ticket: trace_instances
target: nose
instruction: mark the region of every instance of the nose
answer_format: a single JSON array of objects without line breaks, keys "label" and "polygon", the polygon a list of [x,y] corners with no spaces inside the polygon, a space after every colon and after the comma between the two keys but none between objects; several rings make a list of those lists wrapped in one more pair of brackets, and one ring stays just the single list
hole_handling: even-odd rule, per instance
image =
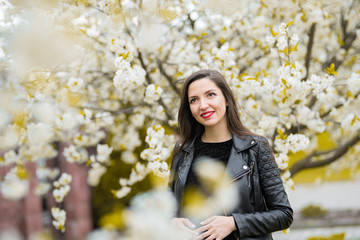
[{"label": "nose", "polygon": [[200,103],[200,110],[206,110],[208,107],[209,106],[206,100],[201,100]]}]

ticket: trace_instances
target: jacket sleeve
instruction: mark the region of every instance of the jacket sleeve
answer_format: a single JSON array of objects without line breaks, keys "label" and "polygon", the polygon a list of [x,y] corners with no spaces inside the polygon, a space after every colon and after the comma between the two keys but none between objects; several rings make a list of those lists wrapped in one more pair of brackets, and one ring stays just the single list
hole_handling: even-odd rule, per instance
[{"label": "jacket sleeve", "polygon": [[240,238],[246,237],[266,235],[272,232],[289,228],[293,220],[293,211],[288,200],[278,168],[268,144],[264,143],[267,142],[264,137],[258,142],[259,146],[258,157],[257,162],[260,185],[261,189],[267,209],[267,211],[244,214],[236,213],[232,214],[240,234]]},{"label": "jacket sleeve", "polygon": [[[179,142],[178,144],[177,142],[173,149],[171,165],[170,170],[170,174],[168,184],[168,188],[169,186],[170,191],[174,192],[174,180],[176,172],[175,171],[177,167],[178,163],[176,160],[177,159],[174,155],[176,151],[177,151],[180,146]],[[180,154],[182,153],[177,153]]]}]

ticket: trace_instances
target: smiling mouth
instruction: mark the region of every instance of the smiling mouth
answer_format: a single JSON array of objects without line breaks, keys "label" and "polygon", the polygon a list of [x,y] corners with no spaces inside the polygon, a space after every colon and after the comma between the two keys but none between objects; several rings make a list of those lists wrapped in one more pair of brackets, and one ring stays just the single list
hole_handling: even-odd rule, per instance
[{"label": "smiling mouth", "polygon": [[207,111],[209,112],[202,113],[200,116],[203,118],[207,118],[211,117],[214,113],[214,111]]}]

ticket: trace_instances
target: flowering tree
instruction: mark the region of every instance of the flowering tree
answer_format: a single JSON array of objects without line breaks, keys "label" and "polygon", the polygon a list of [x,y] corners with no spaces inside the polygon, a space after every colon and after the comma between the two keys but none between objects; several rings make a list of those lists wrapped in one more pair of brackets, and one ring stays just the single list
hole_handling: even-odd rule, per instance
[{"label": "flowering tree", "polygon": [[[27,194],[26,161],[40,162],[62,153],[70,163],[89,164],[88,184],[96,186],[109,165],[111,152],[120,152],[122,164],[133,164],[133,169],[128,178],[120,178],[116,197],[121,198],[129,194],[134,184],[142,181],[148,173],[152,172],[164,178],[168,177],[168,165],[177,130],[177,113],[182,80],[198,69],[217,69],[225,76],[240,106],[242,120],[252,131],[266,136],[273,147],[277,162],[283,173],[284,184],[291,187],[291,177],[302,170],[331,164],[352,169],[359,164],[360,139],[360,54],[360,2],[355,0],[301,1],[261,0],[257,1],[225,0],[220,2],[213,0],[194,1],[190,0],[121,0],[95,0],[35,1],[30,4],[20,1],[0,0],[0,117],[1,166],[12,166],[12,170],[1,181],[1,193],[9,199],[18,199]],[[53,195],[61,202],[69,190],[67,183],[72,180],[69,175],[63,175],[54,185]],[[58,172],[38,164],[41,174],[51,181],[56,179]],[[54,208],[55,227],[63,231],[64,213]],[[50,183],[43,183],[36,188],[39,194],[45,194],[51,187]],[[53,142],[65,142],[70,145],[61,153],[54,147]],[[325,150],[320,145],[324,136],[331,138],[332,146]],[[290,158],[301,151],[303,157],[293,165],[288,164]],[[89,154],[86,148],[96,146],[96,154]],[[147,129],[145,139],[140,137],[143,129]],[[141,147],[141,154],[136,154]]]}]

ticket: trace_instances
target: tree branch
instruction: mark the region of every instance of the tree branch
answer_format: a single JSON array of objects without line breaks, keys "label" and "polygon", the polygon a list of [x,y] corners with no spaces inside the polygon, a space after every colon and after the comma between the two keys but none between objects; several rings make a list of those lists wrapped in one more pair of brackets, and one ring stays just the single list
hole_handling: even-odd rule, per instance
[{"label": "tree branch", "polygon": [[163,68],[163,67],[159,59],[157,59],[158,67],[161,74],[163,74],[169,83],[171,87],[178,96],[180,96],[180,91],[176,86],[172,78],[167,74]]},{"label": "tree branch", "polygon": [[[145,78],[148,84],[152,84],[153,82],[148,71],[142,56],[142,54],[138,49],[138,54],[141,65],[146,72]],[[164,102],[163,101],[161,97],[160,97],[158,101],[160,105],[164,108],[165,113],[168,119],[168,120],[172,120],[173,118],[168,108]]]},{"label": "tree branch", "polygon": [[309,73],[310,63],[311,59],[312,49],[314,43],[314,39],[316,27],[316,23],[313,23],[311,26],[309,33],[309,40],[307,45],[307,49],[305,61],[306,74],[302,81],[306,81],[308,77]]},{"label": "tree branch", "polygon": [[[320,118],[324,118],[325,117],[329,114],[330,114],[331,110],[331,109],[329,110],[320,116]],[[338,104],[333,107],[335,108],[339,108],[343,106],[345,104],[341,103],[338,103]],[[357,94],[355,94],[354,98],[356,99],[360,94],[360,90]]]},{"label": "tree branch", "polygon": [[[350,147],[354,146],[356,143],[360,141],[360,137],[359,132],[358,132],[355,137],[354,137],[346,143],[343,145],[333,149],[329,151],[321,152],[314,152],[293,165],[290,169],[291,176],[293,176],[299,172],[306,169],[319,167],[327,165],[335,161],[346,154]],[[325,158],[319,160],[313,159],[314,157],[324,155],[331,153],[331,152],[335,152],[334,153],[331,157]]]},{"label": "tree branch", "polygon": [[[342,11],[341,16],[341,22],[340,22],[342,29],[343,40],[344,44],[340,47],[343,48],[346,52],[349,50],[353,43],[356,39],[357,35],[356,34],[356,29],[352,32],[348,32],[346,28],[347,28],[348,22],[344,17],[344,13]],[[344,59],[342,60],[338,60],[334,55],[331,59],[323,64],[323,68],[329,67],[331,63],[334,63],[335,67],[335,71],[336,70],[344,63]],[[357,27],[355,28],[360,28],[359,24],[355,26]]]}]

